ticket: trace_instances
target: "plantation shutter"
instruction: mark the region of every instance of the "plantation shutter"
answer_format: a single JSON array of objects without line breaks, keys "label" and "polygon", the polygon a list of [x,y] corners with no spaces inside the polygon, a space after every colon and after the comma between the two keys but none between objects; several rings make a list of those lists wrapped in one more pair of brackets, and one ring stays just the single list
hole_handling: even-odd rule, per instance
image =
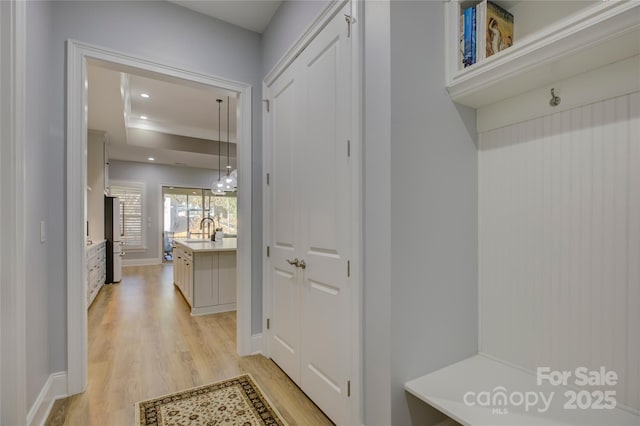
[{"label": "plantation shutter", "polygon": [[139,184],[120,184],[111,186],[111,195],[120,198],[121,206],[121,226],[123,233],[122,240],[125,244],[125,248],[143,248],[144,246],[142,203],[143,203],[143,187]]}]

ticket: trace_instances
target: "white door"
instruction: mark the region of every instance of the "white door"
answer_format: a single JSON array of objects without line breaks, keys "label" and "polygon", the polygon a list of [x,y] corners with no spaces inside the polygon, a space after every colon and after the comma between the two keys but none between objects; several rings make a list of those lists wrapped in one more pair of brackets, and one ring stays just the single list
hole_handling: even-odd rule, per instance
[{"label": "white door", "polygon": [[300,190],[296,175],[301,172],[295,157],[296,142],[300,139],[298,114],[300,110],[300,99],[298,79],[295,75],[296,66],[292,64],[270,89],[272,128],[272,137],[271,154],[273,171],[270,184],[270,204],[272,208],[270,215],[270,225],[271,245],[269,262],[272,287],[272,302],[270,323],[270,357],[299,385],[300,369],[301,325],[300,321],[301,309],[301,284],[298,278],[298,268],[286,261],[294,259],[299,251],[298,208],[296,193]]},{"label": "white door", "polygon": [[[352,250],[351,231],[351,175],[349,167],[348,142],[351,136],[351,45],[344,16],[351,8],[347,4],[310,44],[270,89],[273,181],[270,186],[272,231],[271,235],[272,321],[270,347],[271,357],[334,422],[345,425],[350,422],[348,386],[351,361],[350,323],[349,256]],[[290,265],[287,261],[297,259],[305,264],[304,268]]]},{"label": "white door", "polygon": [[301,381],[303,390],[335,423],[346,424],[349,420],[347,385],[350,370],[349,313],[348,261],[350,252],[351,188],[348,151],[348,141],[351,136],[351,52],[344,15],[345,11],[340,13],[314,40],[299,57],[307,97],[304,117],[305,137],[300,140],[304,156],[300,161],[304,172],[299,178],[304,187],[300,194],[301,206],[301,257],[307,265],[302,271],[303,281],[302,322],[302,362]]}]

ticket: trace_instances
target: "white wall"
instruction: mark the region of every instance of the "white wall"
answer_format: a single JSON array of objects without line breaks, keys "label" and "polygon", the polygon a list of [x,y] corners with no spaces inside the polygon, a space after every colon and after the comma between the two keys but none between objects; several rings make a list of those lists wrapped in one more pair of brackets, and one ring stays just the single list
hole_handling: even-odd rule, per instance
[{"label": "white wall", "polygon": [[[50,4],[53,27],[52,37],[42,37],[39,44],[44,51],[42,57],[51,59],[37,69],[46,70],[52,96],[45,120],[49,133],[48,141],[38,141],[38,150],[46,150],[48,157],[45,165],[47,188],[45,196],[49,221],[57,226],[49,227],[48,243],[54,247],[49,258],[47,273],[49,324],[49,371],[66,370],[66,331],[65,232],[64,226],[65,220],[65,145],[64,141],[65,115],[65,40],[73,39],[162,62],[251,84],[254,89],[252,110],[253,130],[252,138],[254,173],[253,211],[261,210],[261,175],[260,171],[261,145],[261,99],[259,95],[260,81],[260,35],[166,2],[158,1],[132,2],[93,1],[91,2],[57,1]],[[254,215],[252,226],[255,233],[253,240],[253,258],[259,261],[261,257],[262,217]],[[259,303],[252,303],[252,333],[261,331],[261,298]],[[261,281],[258,275],[252,277],[253,293],[261,294]],[[251,266],[254,271],[260,271],[262,266],[258,263]],[[40,52],[34,45],[33,52]],[[44,355],[48,351],[38,351]]]},{"label": "white wall", "polygon": [[533,371],[540,366],[547,366],[554,370],[572,371],[581,366],[596,370],[601,366],[617,372],[620,381],[615,388],[617,402],[640,410],[640,332],[640,164],[640,91],[632,94],[531,120],[481,134],[480,169],[480,299],[481,351]]},{"label": "white wall", "polygon": [[391,1],[391,8],[391,280],[391,368],[392,424],[428,424],[437,419],[426,406],[404,392],[403,383],[474,354],[477,350],[477,156],[474,110],[456,105],[450,99],[444,86],[444,2]]},{"label": "white wall", "polygon": [[183,167],[155,164],[111,160],[109,170],[110,182],[121,181],[126,181],[143,183],[143,213],[145,217],[145,223],[144,236],[147,249],[142,251],[132,251],[125,248],[126,254],[123,260],[150,259],[161,260],[161,248],[160,243],[163,221],[163,212],[161,208],[162,196],[161,185],[200,188],[209,188],[213,179],[217,177],[217,171],[205,169]]},{"label": "white wall", "polygon": [[[51,299],[60,300],[58,296],[53,294],[61,282],[61,276],[56,277],[60,280],[51,288],[51,277],[49,273],[53,253],[58,245],[61,249],[62,241],[58,240],[60,224],[50,210],[51,191],[55,191],[62,199],[63,195],[61,188],[55,188],[49,174],[52,134],[49,119],[50,80],[48,71],[52,56],[48,43],[51,38],[52,29],[50,4],[46,2],[27,2],[26,87],[26,107],[27,115],[25,156],[26,160],[25,181],[25,201],[26,251],[28,255],[26,262],[26,299],[27,303],[26,322],[27,410],[31,407],[52,370],[50,365],[51,357],[50,343],[51,335],[50,319],[55,316],[49,303]],[[43,219],[46,223],[47,239],[45,243],[40,243],[40,223]]]}]

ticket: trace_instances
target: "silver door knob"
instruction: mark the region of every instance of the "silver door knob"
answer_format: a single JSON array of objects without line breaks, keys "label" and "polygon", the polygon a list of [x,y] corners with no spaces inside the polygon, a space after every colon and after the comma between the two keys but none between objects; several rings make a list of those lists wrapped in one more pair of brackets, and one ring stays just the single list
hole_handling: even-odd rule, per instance
[{"label": "silver door knob", "polygon": [[300,267],[298,258],[296,258],[292,260],[288,259],[285,260],[289,263],[289,264],[298,267],[299,265]]},{"label": "silver door knob", "polygon": [[306,267],[306,264],[304,260],[300,260],[298,266],[303,269],[307,268]]}]

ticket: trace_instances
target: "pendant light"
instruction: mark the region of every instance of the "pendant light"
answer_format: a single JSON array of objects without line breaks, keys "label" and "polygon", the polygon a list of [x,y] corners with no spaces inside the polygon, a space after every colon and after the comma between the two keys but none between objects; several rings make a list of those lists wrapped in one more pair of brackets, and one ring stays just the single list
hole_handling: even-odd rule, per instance
[{"label": "pendant light", "polygon": [[237,170],[232,172],[232,168],[230,164],[229,148],[230,142],[230,136],[229,138],[230,130],[230,99],[228,95],[227,102],[227,162],[226,169],[225,186],[224,190],[228,192],[232,192],[237,190]]},{"label": "pendant light", "polygon": [[224,185],[221,178],[221,150],[220,146],[221,142],[221,103],[224,101],[221,99],[215,99],[218,104],[218,179],[211,184],[211,190],[214,195],[224,195]]}]

